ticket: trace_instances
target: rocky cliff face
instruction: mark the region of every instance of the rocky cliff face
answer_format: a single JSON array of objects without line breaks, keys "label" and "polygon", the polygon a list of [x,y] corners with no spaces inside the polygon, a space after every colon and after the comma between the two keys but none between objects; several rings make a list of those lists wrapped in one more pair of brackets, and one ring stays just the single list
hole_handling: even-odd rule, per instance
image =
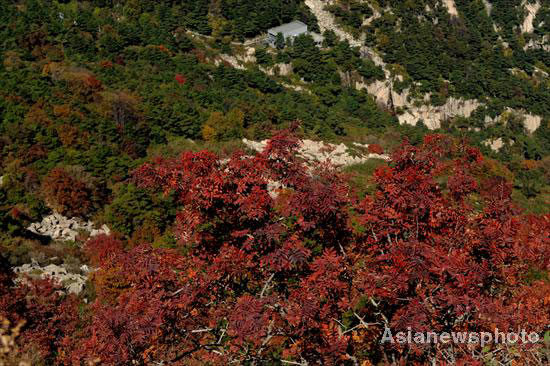
[{"label": "rocky cliff face", "polygon": [[533,3],[528,3],[524,0],[523,6],[527,14],[521,27],[521,31],[524,33],[532,33],[534,29],[534,25],[533,23],[535,19],[537,14],[541,7],[541,5],[538,0]]},{"label": "rocky cliff face", "polygon": [[[316,17],[322,34],[325,30],[332,30],[341,40],[347,40],[352,47],[359,47],[362,54],[368,54],[375,64],[381,66],[385,65],[381,57],[368,47],[363,44],[365,39],[364,34],[358,39],[353,36],[339,27],[332,14],[324,9],[325,6],[332,3],[332,1],[314,0],[305,0],[305,3]],[[375,12],[375,15],[367,21],[371,21],[380,15]]]},{"label": "rocky cliff face", "polygon": [[[392,76],[379,55],[371,49],[364,45],[364,35],[359,40],[340,28],[332,15],[323,8],[332,1],[312,0],[306,0],[306,4],[317,18],[321,31],[332,29],[341,39],[346,39],[352,46],[360,48],[363,55],[371,59],[385,70],[386,80],[367,84],[363,81],[354,82],[357,89],[366,89],[368,93],[374,96],[378,103],[398,111],[397,117],[400,123],[415,125],[421,120],[429,129],[436,129],[440,127],[442,122],[448,119],[459,116],[469,118],[473,112],[482,105],[479,101],[454,98],[449,98],[444,105],[434,106],[429,104],[429,95],[424,96],[424,100],[412,100],[407,89],[400,93],[394,91]],[[533,19],[541,5],[537,3],[527,5],[528,13],[524,23],[526,30],[532,30]],[[540,116],[525,115],[525,128],[532,132],[540,125]],[[459,16],[454,0],[443,0],[442,5],[446,7],[451,16]],[[492,5],[485,0],[485,6],[491,11]],[[374,17],[381,16],[375,12]]]},{"label": "rocky cliff face", "polygon": [[529,41],[524,47],[524,49],[539,49],[548,52],[550,52],[550,36],[546,35],[543,35],[543,36],[536,39],[534,38]]},{"label": "rocky cliff face", "polygon": [[[364,88],[375,97],[378,102],[399,112],[397,116],[399,123],[415,125],[421,120],[430,129],[436,129],[441,127],[441,122],[457,116],[469,118],[474,111],[484,105],[475,99],[467,100],[450,97],[443,106],[433,106],[426,102],[430,99],[425,96],[424,100],[421,105],[411,99],[409,95],[409,91],[405,90],[401,93],[394,92],[391,81],[378,81],[370,84],[357,83],[356,88]],[[508,108],[506,112],[516,114],[520,116],[524,119],[524,125],[527,132],[532,133],[536,131],[540,126],[542,122],[542,117],[531,114],[523,110],[513,110]],[[496,119],[486,118],[486,124],[495,123]]]},{"label": "rocky cliff face", "polygon": [[435,106],[428,104],[429,98],[427,94],[422,101],[412,100],[407,89],[398,94],[393,88],[393,83],[389,80],[384,81],[379,81],[369,84],[361,83],[363,82],[356,83],[356,88],[365,88],[368,92],[376,98],[377,102],[398,111],[397,118],[401,124],[408,124],[415,125],[421,120],[429,129],[436,129],[441,126],[441,122],[456,116],[470,117],[473,112],[482,105],[476,100],[465,100],[450,97],[443,106]]},{"label": "rocky cliff face", "polygon": [[542,118],[539,116],[530,114],[523,110],[514,110],[510,108],[507,108],[504,113],[494,118],[487,116],[485,118],[485,124],[488,126],[497,122],[502,121],[506,119],[508,115],[516,115],[523,119],[523,122],[525,129],[528,133],[532,133],[536,131],[540,126],[542,122]]},{"label": "rocky cliff face", "polygon": [[490,147],[493,151],[497,152],[504,146],[504,142],[502,138],[495,138],[497,139],[492,139],[481,142],[486,146]]},{"label": "rocky cliff face", "polygon": [[458,16],[458,12],[454,0],[443,0],[443,2],[446,7],[448,11],[449,15],[454,16]]},{"label": "rocky cliff face", "polygon": [[443,106],[433,106],[428,104],[419,106],[414,106],[406,105],[407,109],[402,114],[398,115],[399,124],[406,124],[415,125],[421,120],[430,129],[436,129],[441,127],[441,122],[457,116],[460,116],[468,118],[481,104],[475,100],[468,100],[449,98]]},{"label": "rocky cliff face", "polygon": [[[357,38],[347,32],[338,25],[331,13],[325,10],[325,6],[334,2],[333,0],[305,0],[306,5],[316,17],[321,31],[332,30],[341,39],[347,40],[352,47],[358,47],[362,56],[370,59],[384,70],[386,80],[373,82],[368,84],[361,80],[352,82],[357,89],[366,89],[369,94],[373,95],[377,102],[395,111],[399,123],[414,125],[421,121],[430,129],[436,129],[440,127],[442,122],[454,117],[470,117],[474,111],[483,105],[480,101],[449,97],[444,105],[436,106],[430,104],[430,95],[412,98],[408,88],[399,93],[394,90],[394,78],[400,79],[400,75],[393,75],[378,53],[365,45],[365,33]],[[225,63],[237,69],[245,69],[247,64],[256,63],[255,51],[250,42],[244,42],[244,52],[235,56],[223,54],[219,55],[212,61],[216,64]],[[525,12],[525,17],[521,27],[522,33],[533,33],[535,28],[535,20],[541,8],[539,0],[532,2],[525,0],[522,5]],[[292,64],[277,64],[269,68],[259,67],[262,71],[269,75],[287,76],[292,74]],[[513,111],[524,116],[526,130],[532,133],[541,125],[541,116],[536,116],[523,111]],[[544,35],[540,37],[533,37],[526,43],[525,48],[538,48],[550,51],[550,36]],[[460,17],[455,0],[441,0],[437,6],[444,7],[452,17]],[[371,6],[374,15],[364,21],[364,25],[381,16],[381,10],[376,6]],[[308,92],[307,87],[286,83],[282,83],[284,87],[300,91]],[[489,0],[482,0],[489,15],[493,11],[493,6]]]}]

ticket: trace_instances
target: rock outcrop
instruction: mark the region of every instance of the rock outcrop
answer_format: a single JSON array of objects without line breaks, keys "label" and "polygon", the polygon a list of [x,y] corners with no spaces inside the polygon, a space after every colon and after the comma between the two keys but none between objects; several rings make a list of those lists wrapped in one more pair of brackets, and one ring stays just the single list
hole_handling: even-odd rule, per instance
[{"label": "rock outcrop", "polygon": [[446,7],[448,11],[449,15],[454,16],[458,16],[458,12],[454,0],[443,0],[444,4]]},{"label": "rock outcrop", "polygon": [[[314,141],[305,139],[301,141],[298,151],[299,156],[305,160],[311,162],[329,162],[337,166],[348,166],[363,163],[370,159],[375,159],[390,160],[389,156],[384,154],[371,154],[373,153],[362,154],[349,148],[343,143],[337,145],[318,141]],[[252,150],[260,152],[264,150],[267,144],[267,140],[259,142],[243,139],[243,143]],[[367,144],[353,143],[361,150],[369,149]]]},{"label": "rock outcrop", "polygon": [[247,69],[246,68],[246,67],[242,65],[240,61],[234,56],[229,55],[225,54],[220,54],[219,57],[214,60],[214,64],[217,66],[223,63],[225,63],[236,69],[243,70]]},{"label": "rock outcrop", "polygon": [[530,39],[528,43],[524,46],[524,50],[531,49],[539,49],[543,50],[547,52],[550,52],[550,36],[546,34],[537,39],[535,38]]},{"label": "rock outcrop", "polygon": [[260,69],[268,75],[272,76],[276,75],[283,76],[287,76],[291,74],[293,70],[292,65],[293,64],[287,63],[278,63],[268,68],[260,67]]},{"label": "rock outcrop", "polygon": [[540,126],[542,121],[541,117],[536,115],[528,114],[521,112],[524,118],[524,125],[526,130],[530,133],[532,133],[536,131]]},{"label": "rock outcrop", "polygon": [[491,15],[492,9],[492,4],[487,0],[483,0],[483,3],[486,9],[487,14],[490,15]]},{"label": "rock outcrop", "polygon": [[360,89],[365,88],[368,93],[374,96],[377,102],[398,111],[398,119],[401,124],[408,124],[415,125],[421,120],[430,129],[436,129],[441,126],[441,122],[450,118],[458,116],[469,117],[481,104],[476,100],[466,100],[449,97],[444,105],[436,106],[429,104],[429,95],[426,95],[419,105],[410,100],[408,88],[400,93],[394,91],[390,80],[385,81],[377,81],[370,84],[356,83],[356,88]]},{"label": "rock outcrop", "polygon": [[16,282],[23,282],[26,276],[33,278],[50,278],[62,285],[68,293],[79,294],[84,288],[88,277],[87,276],[90,270],[86,265],[80,266],[80,273],[69,273],[65,267],[53,264],[48,265],[43,267],[34,260],[30,263],[14,268],[14,272],[18,275]]},{"label": "rock outcrop", "polygon": [[441,127],[441,122],[457,116],[460,116],[468,118],[481,104],[475,100],[467,100],[452,98],[453,97],[447,99],[446,103],[441,106],[434,106],[426,104],[420,106],[408,105],[406,110],[402,114],[398,115],[399,124],[406,124],[415,125],[421,120],[430,129],[436,129]]},{"label": "rock outcrop", "polygon": [[[408,88],[399,94],[393,90],[391,80],[379,81],[379,80],[369,84],[358,82],[354,83],[357,89],[366,89],[368,93],[374,96],[377,102],[395,110],[400,124],[408,124],[415,125],[421,120],[430,129],[436,129],[441,126],[441,122],[458,116],[469,118],[475,110],[483,105],[478,101],[473,99],[467,100],[451,97],[447,99],[446,103],[440,106],[434,106],[429,103],[429,95],[425,95],[423,100],[411,100]],[[530,133],[535,132],[541,124],[542,120],[540,116],[530,114],[523,110],[513,110],[508,108],[507,112],[517,114],[523,117],[525,129]],[[499,120],[486,117],[486,126]]]},{"label": "rock outcrop", "polygon": [[497,152],[504,146],[504,142],[502,138],[495,138],[497,139],[492,139],[483,141],[482,144],[489,147],[494,151]]},{"label": "rock outcrop", "polygon": [[536,17],[537,13],[540,9],[541,5],[538,0],[533,3],[528,3],[524,0],[523,5],[527,14],[521,26],[522,33],[532,33],[534,29],[533,23]]},{"label": "rock outcrop", "polygon": [[376,65],[383,66],[385,65],[381,57],[368,47],[364,45],[365,41],[365,37],[363,33],[359,39],[358,39],[349,33],[341,29],[335,20],[332,14],[324,9],[329,2],[321,0],[305,0],[305,3],[316,17],[318,22],[319,27],[322,33],[327,30],[332,30],[341,40],[347,40],[352,47],[359,47],[362,55],[367,55]]},{"label": "rock outcrop", "polygon": [[530,114],[523,110],[514,110],[510,108],[506,108],[505,112],[498,116],[493,118],[489,116],[485,116],[485,120],[484,121],[486,126],[490,126],[498,122],[503,120],[506,116],[511,114],[516,115],[523,119],[524,128],[528,133],[532,133],[536,131],[540,126],[542,122],[542,117],[535,115]]},{"label": "rock outcrop", "polygon": [[50,237],[54,240],[68,240],[75,241],[80,231],[85,231],[89,233],[91,237],[102,234],[110,235],[110,229],[105,225],[98,229],[96,229],[94,223],[90,221],[85,222],[77,218],[68,218],[58,213],[55,212],[48,216],[44,217],[40,223],[32,223],[27,229],[32,232],[41,235]]},{"label": "rock outcrop", "polygon": [[[357,150],[349,148],[343,143],[337,145],[318,141],[314,141],[305,139],[300,141],[300,146],[297,153],[302,158],[308,163],[328,162],[337,167],[343,167],[363,163],[371,159],[379,159],[389,161],[390,157],[385,154],[361,153],[361,151],[365,151],[369,148],[367,144],[353,143]],[[267,140],[259,141],[255,141],[243,139],[243,143],[249,148],[257,152],[261,152],[267,147]],[[281,188],[285,188],[281,182],[269,180],[267,188],[270,196],[273,198],[277,197]]]},{"label": "rock outcrop", "polygon": [[362,40],[355,39],[352,35],[342,30],[336,23],[334,18],[332,14],[324,9],[328,2],[320,0],[306,0],[305,3],[310,9],[312,13],[316,16],[318,23],[322,33],[327,30],[332,30],[337,36],[343,40],[348,40],[349,44],[353,47],[362,47],[363,45]]}]

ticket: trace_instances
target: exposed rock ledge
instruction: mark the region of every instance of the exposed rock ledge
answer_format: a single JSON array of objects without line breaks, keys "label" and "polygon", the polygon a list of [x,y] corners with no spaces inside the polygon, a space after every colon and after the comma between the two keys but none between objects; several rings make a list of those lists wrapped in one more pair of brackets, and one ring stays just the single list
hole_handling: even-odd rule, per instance
[{"label": "exposed rock ledge", "polygon": [[441,127],[441,121],[447,120],[456,116],[462,116],[468,118],[481,105],[475,100],[466,100],[451,98],[449,98],[445,104],[441,106],[423,105],[418,107],[414,106],[409,107],[404,113],[398,116],[399,124],[408,124],[415,125],[418,121],[422,120],[429,129],[436,129]]},{"label": "exposed rock ledge", "polygon": [[367,55],[376,65],[384,67],[385,64],[380,56],[370,48],[364,45],[365,35],[361,33],[361,37],[357,39],[339,27],[332,14],[324,9],[327,4],[331,4],[333,1],[315,0],[305,0],[305,4],[315,16],[318,22],[319,27],[322,33],[327,30],[332,30],[341,40],[347,40],[352,47],[359,47],[362,55]]},{"label": "exposed rock ledge", "polygon": [[550,38],[548,34],[546,34],[537,39],[533,38],[524,46],[524,50],[531,49],[539,49],[543,50],[547,52],[550,52]]},{"label": "exposed rock ledge", "polygon": [[92,237],[102,234],[110,235],[110,229],[104,224],[100,229],[96,229],[92,221],[85,222],[77,218],[68,218],[56,212],[52,213],[54,214],[44,217],[40,223],[32,223],[27,229],[32,232],[37,234],[51,237],[54,240],[75,240],[80,231],[87,231]]},{"label": "exposed rock ledge", "polygon": [[534,29],[533,23],[536,17],[537,13],[540,9],[541,5],[538,0],[533,3],[528,3],[524,0],[522,4],[525,8],[526,13],[527,13],[521,28],[522,33],[532,33]]},{"label": "exposed rock ledge", "polygon": [[[390,80],[378,81],[368,84],[360,82],[356,82],[355,87],[358,89],[366,89],[368,93],[374,96],[377,102],[400,111],[397,117],[400,124],[408,123],[406,124],[416,125],[421,119],[429,129],[436,129],[441,127],[441,122],[451,118],[459,116],[469,118],[477,108],[482,106],[482,103],[474,99],[466,100],[451,97],[447,99],[446,103],[440,106],[433,106],[429,104],[429,95],[426,95],[420,106],[416,105],[409,100],[409,90],[405,89],[401,94],[394,91]],[[509,111],[524,117],[524,126],[529,133],[536,131],[540,125],[542,120],[540,116],[530,114],[522,110],[513,110],[509,109]]]},{"label": "exposed rock ledge", "polygon": [[528,133],[532,133],[536,131],[540,126],[542,122],[542,117],[535,115],[530,114],[523,110],[514,110],[510,108],[506,108],[505,112],[498,116],[494,118],[487,116],[486,115],[484,123],[488,126],[503,120],[506,120],[506,116],[512,114],[518,115],[519,117],[523,118],[523,123],[525,128]]},{"label": "exposed rock ledge", "polygon": [[[301,141],[300,147],[298,151],[299,156],[308,161],[313,162],[323,162],[327,161],[337,166],[346,166],[363,163],[370,159],[375,159],[390,160],[390,156],[383,154],[373,154],[353,155],[352,151],[347,146],[342,143],[337,145],[323,142],[321,141],[314,141],[305,139]],[[264,150],[267,144],[267,139],[259,142],[243,139],[243,143],[248,147],[253,150],[260,152]],[[368,144],[353,143],[359,148],[364,149],[368,148]]]},{"label": "exposed rock ledge", "polygon": [[444,3],[446,7],[449,14],[449,15],[457,17],[458,16],[458,12],[454,0],[444,0]]},{"label": "exposed rock ledge", "polygon": [[42,267],[33,259],[32,263],[28,263],[14,268],[14,272],[18,275],[16,282],[23,282],[26,276],[33,278],[50,278],[62,285],[66,290],[69,293],[79,294],[83,289],[87,280],[87,276],[90,271],[87,265],[81,265],[80,270],[81,274],[68,272],[67,269],[62,266],[52,264]]},{"label": "exposed rock ledge", "polygon": [[[421,120],[430,129],[436,129],[441,126],[441,122],[450,118],[457,116],[470,117],[473,112],[481,105],[477,100],[467,100],[452,98],[448,98],[447,102],[441,106],[434,106],[427,104],[423,104],[419,106],[415,105],[409,101],[409,90],[405,89],[402,93],[398,93],[393,90],[391,86],[391,81],[377,81],[367,85],[360,82],[356,83],[356,89],[365,88],[369,94],[373,95],[379,103],[403,111],[397,116],[400,124],[408,124],[415,125]],[[429,96],[426,96],[424,101],[426,101]]]}]

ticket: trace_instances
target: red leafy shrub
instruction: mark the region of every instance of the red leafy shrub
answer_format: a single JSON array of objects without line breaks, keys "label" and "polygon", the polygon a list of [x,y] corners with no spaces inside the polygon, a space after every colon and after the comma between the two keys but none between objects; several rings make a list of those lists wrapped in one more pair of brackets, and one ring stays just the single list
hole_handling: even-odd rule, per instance
[{"label": "red leafy shrub", "polygon": [[19,341],[22,346],[21,351],[37,356],[47,364],[60,362],[63,355],[62,349],[65,343],[70,342],[70,338],[78,323],[77,304],[77,299],[72,295],[67,296],[62,293],[60,286],[47,279],[41,280],[29,280],[18,286],[10,286],[4,294],[0,288],[0,317],[7,319],[14,325],[24,321],[25,325],[21,330]]},{"label": "red leafy shrub", "polygon": [[[521,325],[531,327],[530,331],[542,332],[549,318],[546,304],[550,288],[539,279],[550,263],[548,217],[521,216],[513,205],[506,186],[479,184],[474,177],[482,156],[477,151],[438,135],[428,137],[421,148],[404,144],[394,155],[391,165],[376,170],[377,192],[357,204],[343,176],[329,166],[308,167],[294,154],[299,141],[284,131],[270,141],[265,151],[249,158],[237,153],[225,163],[210,152],[185,153],[178,159],[159,159],[133,173],[138,184],[175,194],[183,208],[177,216],[178,251],[153,249],[146,245],[102,256],[100,270],[92,277],[98,294],[88,332],[94,336],[83,341],[79,360],[100,359],[106,364],[126,364],[164,361],[172,364],[209,363],[223,365],[245,359],[258,364],[280,359],[327,365],[397,359],[423,365],[437,349],[432,345],[382,345],[377,341],[367,341],[361,337],[381,337],[385,326],[397,331],[491,331],[496,326],[505,331]],[[474,364],[478,361],[459,344],[452,356],[464,364]],[[472,193],[482,193],[483,210],[475,209],[468,203]],[[273,191],[268,187],[276,180],[281,188]],[[530,282],[525,273],[538,273]]]},{"label": "red leafy shrub", "polygon": [[369,143],[368,148],[369,153],[376,154],[383,154],[384,152],[383,148],[378,144],[370,144]]},{"label": "red leafy shrub", "polygon": [[[295,154],[299,141],[288,132],[281,132],[268,143],[266,150],[251,157],[237,152],[226,162],[211,152],[185,153],[176,159],[158,159],[134,171],[134,179],[140,186],[174,195],[181,207],[174,224],[178,241],[175,249],[154,248],[145,243],[125,250],[121,242],[109,237],[97,237],[84,246],[92,263],[98,267],[91,277],[97,296],[87,310],[90,317],[82,331],[63,344],[66,364],[81,365],[90,362],[107,365],[163,364],[178,365],[277,364],[283,361],[305,365],[388,364],[429,364],[433,359],[464,365],[481,364],[480,345],[404,344],[380,344],[385,327],[394,331],[432,332],[515,330],[519,327],[542,334],[549,322],[550,216],[523,216],[512,202],[510,186],[504,179],[478,181],[476,172],[483,159],[478,151],[439,135],[428,136],[419,148],[404,143],[393,155],[392,162],[373,173],[377,184],[374,194],[357,203],[344,176],[328,165],[308,166]],[[519,347],[512,352],[494,353],[518,360],[537,353]]]},{"label": "red leafy shrub", "polygon": [[99,235],[90,239],[85,243],[84,247],[84,251],[92,264],[95,266],[100,266],[107,262],[109,258],[120,254],[123,250],[123,243],[115,238],[111,236],[103,235]]},{"label": "red leafy shrub", "polygon": [[47,203],[54,209],[62,214],[69,216],[84,216],[90,213],[94,207],[94,203],[97,199],[97,193],[94,186],[85,175],[78,169],[68,170],[64,168],[53,168],[44,179],[42,183],[42,192]]},{"label": "red leafy shrub", "polygon": [[[142,186],[158,188],[175,194],[183,208],[177,218],[178,251],[186,254],[142,246],[105,258],[92,278],[97,292],[97,299],[92,308],[93,314],[88,333],[94,335],[83,341],[74,357],[79,360],[101,359],[105,364],[145,363],[160,360],[172,364],[187,364],[193,360],[224,365],[243,356],[263,363],[282,349],[288,357],[306,357],[311,361],[338,365],[344,357],[348,338],[340,335],[332,320],[340,318],[349,303],[350,286],[341,250],[350,242],[351,231],[347,224],[351,199],[345,182],[337,172],[327,167],[320,167],[309,173],[293,151],[297,146],[297,140],[285,132],[272,140],[265,152],[249,158],[237,153],[226,163],[221,163],[217,156],[209,152],[186,153],[176,160],[162,160],[144,166],[134,174]],[[285,186],[284,202],[279,202],[268,190],[269,180],[280,180]],[[302,340],[298,345],[293,341],[296,335]]]},{"label": "red leafy shrub", "polygon": [[[542,332],[549,313],[544,304],[544,296],[549,296],[548,285],[526,283],[524,274],[530,270],[546,272],[550,263],[550,227],[548,218],[522,217],[511,201],[509,184],[501,180],[481,183],[485,206],[482,212],[477,211],[464,200],[468,193],[477,191],[477,184],[468,173],[479,161],[479,154],[471,149],[460,152],[451,142],[442,145],[443,137],[428,137],[421,148],[404,146],[394,154],[392,167],[377,170],[378,191],[374,197],[367,197],[361,206],[364,213],[360,219],[364,232],[363,238],[357,242],[355,253],[365,253],[353,278],[359,301],[365,297],[376,300],[362,307],[361,314],[372,321],[380,322],[396,331],[425,331],[447,332],[464,330],[475,331],[493,331],[496,324],[501,331],[516,331],[521,326],[535,332]],[[432,346],[401,347],[399,353],[406,352],[408,360],[426,361],[429,353],[434,351]],[[436,181],[437,175],[454,165],[454,173],[449,179],[450,194],[444,194]],[[468,353],[466,349],[462,352],[455,350],[460,357]]]},{"label": "red leafy shrub", "polygon": [[8,293],[10,287],[11,287],[14,275],[11,269],[8,261],[0,254],[0,297],[1,297]]},{"label": "red leafy shrub", "polygon": [[176,74],[175,77],[176,82],[181,85],[185,84],[186,83],[186,79],[185,76],[184,76],[180,74]]}]

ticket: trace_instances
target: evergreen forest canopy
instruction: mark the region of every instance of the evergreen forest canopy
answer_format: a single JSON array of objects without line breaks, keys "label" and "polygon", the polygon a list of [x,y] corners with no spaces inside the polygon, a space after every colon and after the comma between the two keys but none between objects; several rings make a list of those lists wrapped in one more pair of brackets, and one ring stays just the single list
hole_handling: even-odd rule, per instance
[{"label": "evergreen forest canopy", "polygon": [[[542,0],[529,32],[521,31],[531,0],[455,0],[456,16],[439,0],[337,0],[323,8],[352,39],[342,39],[335,30],[322,31],[321,22],[303,0],[76,1],[0,0],[0,332],[16,340],[5,353],[0,347],[0,365],[23,361],[35,365],[73,365],[226,364],[370,365],[403,362],[422,365],[437,360],[476,365],[488,360],[506,362],[542,358],[544,343],[530,350],[518,346],[507,353],[478,349],[379,345],[385,325],[395,330],[484,331],[512,329],[528,325],[543,337],[550,317],[547,310],[550,218],[550,54],[544,46],[550,36],[550,4]],[[469,117],[451,117],[431,132],[421,120],[415,126],[398,124],[401,109],[383,104],[358,86],[389,81],[396,92],[409,91],[411,105],[443,106],[450,98],[475,99],[483,104]],[[353,145],[355,141],[369,144],[369,152],[391,154],[391,162],[373,160],[341,170],[322,165],[312,167],[295,155],[299,137]],[[92,238],[84,231],[73,241],[48,240],[25,229],[52,212],[108,225],[113,234]],[[96,268],[80,295],[67,294],[63,286],[48,280],[28,279],[25,284],[16,284],[13,268],[35,261],[41,265],[56,264],[77,272],[82,265]],[[293,43],[270,48],[257,40],[267,29],[297,19],[325,38],[320,48],[310,35],[298,36]],[[541,126],[534,132],[527,131],[515,110],[541,116]],[[251,152],[241,139],[272,139],[263,153]],[[380,55],[384,67],[366,57],[358,42]],[[485,142],[501,138],[503,147],[494,152]],[[271,183],[280,182],[283,188],[273,194]],[[487,125],[487,116],[498,121]]]}]

